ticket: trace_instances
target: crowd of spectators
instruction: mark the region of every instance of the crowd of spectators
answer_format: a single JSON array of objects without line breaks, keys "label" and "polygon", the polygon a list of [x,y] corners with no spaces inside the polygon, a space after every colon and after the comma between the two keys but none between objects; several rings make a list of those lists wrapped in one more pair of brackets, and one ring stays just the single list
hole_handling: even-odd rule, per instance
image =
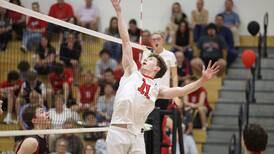
[{"label": "crowd of spectators", "polygon": [[[23,61],[19,63],[18,70],[12,70],[8,73],[6,81],[2,81],[0,85],[0,98],[3,102],[3,110],[7,112],[3,122],[8,124],[19,123],[22,129],[29,129],[27,125],[23,122],[20,114],[27,105],[40,104],[48,111],[51,119],[51,128],[57,129],[64,128],[74,128],[78,125],[89,127],[105,126],[109,124],[113,110],[114,99],[123,71],[121,64],[122,49],[120,44],[108,41],[104,42],[95,67],[95,72],[89,71],[82,71],[80,58],[85,45],[81,33],[52,24],[32,17],[28,17],[16,12],[0,8],[0,51],[4,53],[11,38],[15,38],[22,42],[21,51],[26,52],[33,51],[33,64]],[[128,31],[132,42],[139,43],[148,46],[148,51],[141,51],[134,48],[133,53],[134,59],[139,68],[143,60],[149,53],[153,52],[163,57],[168,67],[168,71],[163,78],[158,80],[161,86],[183,86],[196,80],[196,76],[200,76],[204,65],[208,64],[211,59],[220,66],[219,78],[223,76],[228,68],[237,57],[237,48],[239,44],[239,36],[238,29],[240,25],[239,15],[233,11],[233,0],[225,0],[225,10],[216,15],[214,23],[209,21],[209,12],[204,6],[204,0],[197,0],[196,8],[191,13],[189,18],[183,11],[180,3],[176,2],[172,5],[170,21],[167,25],[164,33],[159,32],[153,33],[147,30],[140,29],[135,19],[130,19]],[[48,15],[64,21],[97,31],[100,29],[100,12],[92,0],[85,0],[85,4],[75,11],[72,5],[62,0],[58,0],[50,7]],[[78,135],[69,134],[61,136],[54,136],[51,145],[53,153],[73,153],[96,153],[104,153],[105,145],[105,134],[97,133],[84,134],[81,140]],[[207,99],[207,91],[203,87],[183,98],[176,98],[172,101],[180,101],[183,105],[179,107],[183,114],[200,115],[195,117],[190,116],[184,123],[185,133],[184,138],[191,137],[194,118],[200,118],[200,128],[207,130],[207,118],[212,110]],[[111,36],[119,38],[118,21],[116,17],[112,17],[104,33]],[[166,109],[169,104],[169,100],[157,100],[156,106]],[[59,34],[59,47],[54,47],[51,43],[55,34]],[[32,2],[32,10],[40,12],[39,2]],[[83,145],[82,140],[96,142],[95,146]],[[37,76],[48,76],[47,83],[39,80]],[[21,5],[20,0],[9,0],[13,4]],[[170,49],[165,49],[165,44],[169,44]],[[74,96],[73,92],[75,86],[77,90]],[[16,117],[12,115],[14,107]]]}]

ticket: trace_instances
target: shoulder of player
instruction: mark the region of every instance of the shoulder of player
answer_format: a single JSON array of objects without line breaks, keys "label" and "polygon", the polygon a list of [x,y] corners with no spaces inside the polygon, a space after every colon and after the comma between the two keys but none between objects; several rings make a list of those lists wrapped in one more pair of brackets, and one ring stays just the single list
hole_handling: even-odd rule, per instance
[{"label": "shoulder of player", "polygon": [[36,150],[39,144],[36,138],[32,137],[29,137],[27,138],[22,142],[20,150],[21,149],[23,148],[24,152],[26,150],[30,150],[35,149],[34,152]]}]

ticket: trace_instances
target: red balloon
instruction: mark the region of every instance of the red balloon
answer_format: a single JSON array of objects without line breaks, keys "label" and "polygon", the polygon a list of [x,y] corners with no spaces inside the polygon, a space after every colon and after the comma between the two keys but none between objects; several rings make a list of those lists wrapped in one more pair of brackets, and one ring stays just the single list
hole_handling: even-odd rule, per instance
[{"label": "red balloon", "polygon": [[241,58],[243,63],[246,68],[251,68],[254,63],[255,63],[256,59],[256,55],[254,51],[250,49],[246,49],[248,50],[244,50],[244,51]]}]

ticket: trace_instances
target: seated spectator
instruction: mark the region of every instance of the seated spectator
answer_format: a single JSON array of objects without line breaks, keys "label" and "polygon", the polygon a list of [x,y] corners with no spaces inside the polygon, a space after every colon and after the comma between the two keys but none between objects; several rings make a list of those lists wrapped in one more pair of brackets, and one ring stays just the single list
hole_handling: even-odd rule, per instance
[{"label": "seated spectator", "polygon": [[224,25],[229,28],[230,28],[233,34],[234,44],[237,48],[240,44],[240,33],[239,35],[240,20],[239,15],[235,12],[233,10],[234,4],[233,0],[226,0],[225,3],[225,9],[223,13],[220,13],[223,15],[224,19]]},{"label": "seated spectator", "polygon": [[12,27],[10,18],[6,15],[6,11],[7,12],[5,8],[0,7],[0,52],[3,51],[5,51],[7,47],[7,45],[11,38],[11,33]]},{"label": "seated spectator", "polygon": [[245,154],[262,154],[266,149],[268,142],[268,135],[265,129],[260,126],[261,125],[255,124],[248,124],[250,125],[246,125],[243,131],[242,140],[242,145],[243,145],[245,150]]},{"label": "seated spectator", "polygon": [[[96,118],[96,113],[91,111],[88,111],[83,113],[83,117],[86,129],[87,128],[98,127],[97,121]],[[96,132],[98,133],[93,132],[92,133],[88,133],[84,134],[84,140],[87,141],[92,141],[94,142],[99,139],[102,138],[103,134],[102,132]]]},{"label": "seated spectator", "polygon": [[[114,42],[108,41],[106,41],[103,48],[108,50],[110,51],[112,56],[111,57],[117,61],[120,61],[122,54],[122,46],[119,44]],[[117,17],[112,17],[110,21],[109,26],[105,31],[105,34],[118,38],[120,38],[120,36],[118,28],[118,21]]]},{"label": "seated spectator", "polygon": [[115,80],[114,72],[110,69],[108,69],[106,70],[105,71],[103,75],[103,77],[100,81],[99,79],[100,92],[99,95],[102,96],[100,95],[104,95],[104,88],[106,84],[111,84],[116,92],[117,88],[118,90],[119,82],[116,81],[118,80]]},{"label": "seated spectator", "polygon": [[19,97],[17,97],[16,106],[17,113],[19,113],[19,110],[22,105],[30,103],[30,94],[34,91],[41,95],[41,99],[42,105],[44,105],[43,102],[46,101],[46,88],[44,84],[44,83],[39,80],[38,79],[37,73],[33,71],[29,71],[31,72],[28,72],[27,77],[28,79],[24,81],[21,87],[20,94],[19,92]]},{"label": "seated spectator", "polygon": [[97,111],[98,115],[97,118],[98,122],[103,123],[108,123],[110,122],[113,111],[114,97],[115,99],[114,92],[113,88],[111,84],[106,84],[104,88],[104,95],[99,97],[98,99],[97,106]]},{"label": "seated spectator", "polygon": [[238,54],[235,48],[234,47],[234,42],[232,33],[230,29],[225,26],[224,25],[224,17],[220,14],[218,14],[215,18],[215,23],[217,27],[217,34],[223,37],[227,44],[228,51],[227,55],[227,59],[228,67],[235,61],[238,55]]},{"label": "seated spectator", "polygon": [[137,27],[137,23],[135,19],[131,19],[129,22],[129,27],[128,31],[131,43],[132,42],[140,43],[139,42],[142,30]]},{"label": "seated spectator", "polygon": [[142,37],[142,43],[140,44],[147,46],[149,48],[151,48],[152,47],[151,42],[151,32],[148,30],[144,30],[141,35]]},{"label": "seated spectator", "polygon": [[47,101],[49,101],[49,108],[51,107],[52,103],[52,97],[57,94],[64,94],[64,101],[66,104],[68,103],[69,95],[71,91],[71,85],[73,81],[73,72],[71,69],[65,68],[64,67],[62,64],[58,63],[53,66],[53,72],[48,75],[48,79],[49,83],[47,91],[48,95],[48,97]]},{"label": "seated spectator", "polygon": [[212,63],[217,62],[217,66],[218,65],[220,70],[217,75],[220,77],[225,73],[226,67],[227,61],[226,63],[227,51],[227,47],[226,43],[223,38],[223,37],[217,35],[216,33],[217,29],[216,25],[211,23],[207,27],[207,35],[202,37],[198,42],[197,45],[198,50],[199,54],[199,57],[192,60],[191,63],[192,69],[195,74],[200,75],[201,75],[203,66],[204,65],[206,65],[206,67],[211,59]]},{"label": "seated spectator", "polygon": [[[114,78],[117,82],[119,85],[120,80],[122,77],[124,73],[123,66],[122,68],[121,60],[113,70],[113,71]],[[115,90],[116,91],[118,87],[116,88],[117,87],[114,88]]]},{"label": "seated spectator", "polygon": [[204,0],[197,0],[197,1],[196,5],[197,9],[192,11],[192,24],[194,31],[193,30],[194,36],[194,42],[197,42],[203,34],[204,29],[207,24],[208,24],[209,16],[208,9],[207,11],[204,7]]},{"label": "seated spectator", "polygon": [[68,144],[66,140],[62,138],[58,138],[56,142],[55,149],[56,152],[52,152],[51,154],[71,154],[71,153],[67,151],[68,147]]},{"label": "seated spectator", "polygon": [[51,108],[48,113],[49,113],[49,117],[51,120],[51,128],[54,129],[60,129],[62,128],[64,123],[65,123],[67,119],[72,119],[76,121],[80,120],[80,118],[78,114],[65,106],[64,101],[64,96],[62,95],[55,95],[55,108]]},{"label": "seated spectator", "polygon": [[182,21],[187,21],[187,16],[183,11],[180,3],[178,2],[174,2],[176,3],[173,3],[171,11],[171,16],[170,21],[166,28],[166,37],[167,35],[166,39],[165,37],[166,43],[170,43],[175,40],[173,40],[173,39],[177,29],[179,25]]},{"label": "seated spectator", "polygon": [[[0,83],[0,99],[3,100],[3,104],[4,110],[7,110],[7,114],[3,121],[7,124],[16,123],[16,121],[12,120],[12,112],[16,103],[16,98],[18,97],[22,83],[22,82],[19,78],[19,73],[16,71],[10,71],[7,76],[7,80]],[[18,115],[18,113],[15,114]]]},{"label": "seated spectator", "polygon": [[[36,47],[39,43],[43,34],[45,34],[47,26],[47,22],[44,21],[36,18],[30,17],[29,18],[28,16],[26,29],[23,34],[23,38],[22,42],[21,51],[25,52],[28,51],[33,51],[34,47]],[[38,12],[40,12],[40,7],[38,2],[33,2],[32,5],[32,10]]]},{"label": "seated spectator", "polygon": [[[18,40],[22,40],[23,32],[25,28],[26,24],[26,16],[15,11],[9,10],[8,10],[7,14],[10,19],[11,19],[12,25],[12,30],[14,35],[15,35]],[[14,4],[17,5],[22,6],[20,0],[9,0],[9,2]]]},{"label": "seated spectator", "polygon": [[[63,43],[67,42],[67,40],[69,36],[69,34],[73,34],[75,37],[76,41],[80,43],[81,45],[82,43],[82,34],[79,32],[71,29],[65,28],[60,32],[60,36],[59,40],[60,46]],[[69,23],[76,25],[78,25],[78,21],[76,17],[72,16],[74,17],[70,17],[68,20]]]},{"label": "seated spectator", "polygon": [[192,35],[190,30],[189,27],[188,23],[186,21],[182,21],[179,25],[177,30],[174,36],[172,44],[173,48],[172,47],[171,51],[175,52],[179,50],[184,52],[185,58],[186,56],[188,60],[191,60],[192,56]]},{"label": "seated spectator", "polygon": [[94,146],[90,145],[86,145],[84,150],[85,150],[83,154],[96,154]]},{"label": "seated spectator", "polygon": [[178,82],[178,86],[183,86],[184,84],[185,79],[191,75],[191,70],[190,63],[184,56],[183,52],[181,51],[177,51],[176,53],[175,51],[175,55],[177,62],[177,66]]},{"label": "seated spectator", "polygon": [[[68,21],[69,19],[70,18],[74,16],[74,12],[72,6],[68,3],[65,2],[65,0],[57,0],[57,3],[53,4],[50,8],[49,13],[48,15],[55,18],[60,19],[58,20]],[[64,29],[61,27],[50,23],[48,26],[48,31],[50,39],[51,38],[53,33],[58,33],[62,31]]]},{"label": "seated spectator", "polygon": [[55,64],[56,60],[56,52],[55,48],[51,45],[47,37],[42,37],[38,46],[36,50],[35,57],[35,63],[34,68],[37,72],[38,74],[42,75],[46,75],[50,73],[53,69],[53,65]]},{"label": "seated spectator", "polygon": [[79,22],[79,25],[95,31],[98,31],[99,22],[100,20],[99,13],[97,7],[93,4],[93,0],[85,0],[85,6],[80,7],[80,8],[77,13],[77,18]]},{"label": "seated spectator", "polygon": [[105,70],[109,68],[113,70],[117,65],[117,62],[113,59],[111,58],[111,54],[109,50],[105,49],[102,49],[99,54],[100,55],[100,59],[96,62],[96,67],[95,69],[96,73],[96,77],[99,79],[101,79],[103,74],[105,71]]},{"label": "seated spectator", "polygon": [[28,74],[30,71],[30,65],[28,61],[22,60],[22,62],[21,60],[17,66],[18,71],[19,69],[20,80],[24,81],[27,80]]},{"label": "seated spectator", "polygon": [[103,138],[101,138],[96,141],[95,148],[96,154],[107,154],[107,150],[106,139],[106,134],[105,134],[101,137]]},{"label": "seated spectator", "polygon": [[81,111],[90,110],[95,111],[96,109],[96,104],[97,98],[99,94],[100,88],[98,85],[93,73],[91,71],[87,71],[84,76],[84,81],[79,87],[77,91],[77,106],[73,106],[74,110]]},{"label": "seated spectator", "polygon": [[[195,91],[189,94],[184,97],[184,101],[185,109],[187,110],[192,109],[190,110],[198,111],[199,114],[202,127],[202,129],[206,129],[207,127],[207,115],[211,112],[211,108],[207,99],[207,92],[205,88],[203,86]],[[185,81],[186,85],[191,83],[197,80],[197,78],[193,76],[191,77],[190,77]]]},{"label": "seated spectator", "polygon": [[71,34],[68,34],[67,41],[61,44],[60,51],[60,60],[64,63],[65,67],[67,67],[72,68],[74,73],[75,77],[78,77],[78,75],[76,75],[80,73],[80,58],[82,50],[82,47],[80,43],[76,39],[74,34],[73,33],[69,33]]}]

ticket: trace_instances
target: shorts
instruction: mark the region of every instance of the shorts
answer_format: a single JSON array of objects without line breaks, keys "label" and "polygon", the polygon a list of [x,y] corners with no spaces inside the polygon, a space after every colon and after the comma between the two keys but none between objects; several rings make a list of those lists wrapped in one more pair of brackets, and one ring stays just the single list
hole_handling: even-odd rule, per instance
[{"label": "shorts", "polygon": [[136,135],[130,132],[129,131],[128,129],[124,128],[117,127],[115,126],[111,126],[108,132],[106,141],[107,145],[107,153],[110,154],[110,153],[117,154],[146,154],[145,150],[144,135],[142,134]]}]

